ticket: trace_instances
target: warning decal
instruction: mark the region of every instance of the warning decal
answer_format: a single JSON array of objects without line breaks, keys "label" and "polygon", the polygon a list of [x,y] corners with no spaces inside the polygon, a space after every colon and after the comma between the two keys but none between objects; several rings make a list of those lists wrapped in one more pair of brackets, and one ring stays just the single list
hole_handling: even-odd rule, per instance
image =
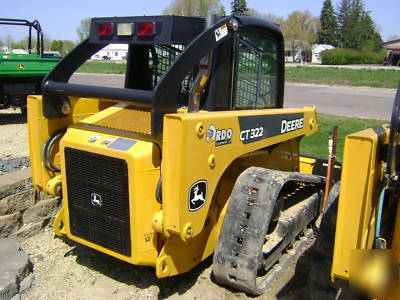
[{"label": "warning decal", "polygon": [[215,35],[216,41],[218,41],[228,35],[228,33],[227,24],[226,24],[222,25],[222,26],[215,30]]}]

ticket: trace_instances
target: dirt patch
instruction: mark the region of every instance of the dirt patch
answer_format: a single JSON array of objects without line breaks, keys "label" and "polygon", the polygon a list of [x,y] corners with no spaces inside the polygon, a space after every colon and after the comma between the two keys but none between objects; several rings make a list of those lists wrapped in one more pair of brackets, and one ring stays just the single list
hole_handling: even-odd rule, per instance
[{"label": "dirt patch", "polygon": [[[193,270],[185,274],[165,279],[158,279],[153,268],[132,265],[64,238],[55,237],[50,227],[38,234],[20,242],[23,249],[29,256],[34,265],[34,272],[35,280],[30,290],[21,295],[21,299],[158,299],[233,299],[231,298],[242,299],[252,298],[243,293],[230,290],[218,285],[212,278],[212,256],[203,262]],[[334,299],[336,291],[329,281],[329,274],[330,262],[315,255],[312,243],[310,248],[303,254],[298,263],[290,266],[285,272],[283,276],[273,283],[268,292],[256,299]],[[317,285],[311,281],[319,277]],[[315,265],[315,258],[320,262]],[[318,298],[313,296],[318,294]]]}]

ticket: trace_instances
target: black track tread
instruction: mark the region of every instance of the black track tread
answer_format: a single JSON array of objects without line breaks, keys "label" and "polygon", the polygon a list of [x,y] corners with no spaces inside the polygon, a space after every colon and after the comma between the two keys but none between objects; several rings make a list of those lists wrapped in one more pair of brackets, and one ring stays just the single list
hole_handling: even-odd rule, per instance
[{"label": "black track tread", "polygon": [[289,181],[323,184],[326,179],[319,176],[294,172],[287,172],[255,167],[250,167],[239,176],[234,186],[214,254],[213,265],[213,272],[216,280],[223,284],[253,295],[259,295],[264,293],[268,286],[265,282],[257,283],[257,274],[262,258],[262,249],[275,204],[282,188]]}]

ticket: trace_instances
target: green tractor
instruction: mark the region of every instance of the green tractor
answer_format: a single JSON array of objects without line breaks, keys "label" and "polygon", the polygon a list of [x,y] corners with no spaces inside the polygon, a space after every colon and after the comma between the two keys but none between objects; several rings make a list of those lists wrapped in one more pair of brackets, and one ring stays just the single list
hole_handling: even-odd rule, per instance
[{"label": "green tractor", "polygon": [[[26,96],[30,94],[41,94],[41,84],[43,79],[47,74],[60,60],[61,56],[50,53],[45,53],[43,43],[43,33],[40,25],[37,20],[30,22],[26,20],[18,19],[10,19],[0,18],[0,25],[28,26],[28,53],[9,53],[10,49],[5,53],[0,53],[0,109],[11,107],[20,107],[23,113],[26,108]],[[33,40],[32,37],[32,29],[36,30],[36,37],[35,42],[36,46],[32,45]]]}]

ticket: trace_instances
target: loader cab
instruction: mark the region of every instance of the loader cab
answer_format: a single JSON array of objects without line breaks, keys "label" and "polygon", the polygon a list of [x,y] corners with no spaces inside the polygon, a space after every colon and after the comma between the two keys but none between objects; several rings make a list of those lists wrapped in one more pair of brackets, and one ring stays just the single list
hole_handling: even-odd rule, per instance
[{"label": "loader cab", "polygon": [[[64,117],[68,115],[71,96],[106,99],[111,101],[128,103],[134,107],[151,113],[150,129],[147,133],[139,132],[140,137],[161,143],[163,120],[165,114],[181,112],[245,110],[252,109],[281,108],[283,104],[284,64],[282,34],[278,26],[252,17],[217,17],[213,25],[207,24],[205,18],[193,17],[159,16],[151,17],[98,18],[92,19],[90,37],[65,57],[43,82],[43,113],[48,119]],[[69,78],[83,63],[101,49],[112,43],[129,43],[124,88],[112,88],[87,86],[68,83]]]}]

